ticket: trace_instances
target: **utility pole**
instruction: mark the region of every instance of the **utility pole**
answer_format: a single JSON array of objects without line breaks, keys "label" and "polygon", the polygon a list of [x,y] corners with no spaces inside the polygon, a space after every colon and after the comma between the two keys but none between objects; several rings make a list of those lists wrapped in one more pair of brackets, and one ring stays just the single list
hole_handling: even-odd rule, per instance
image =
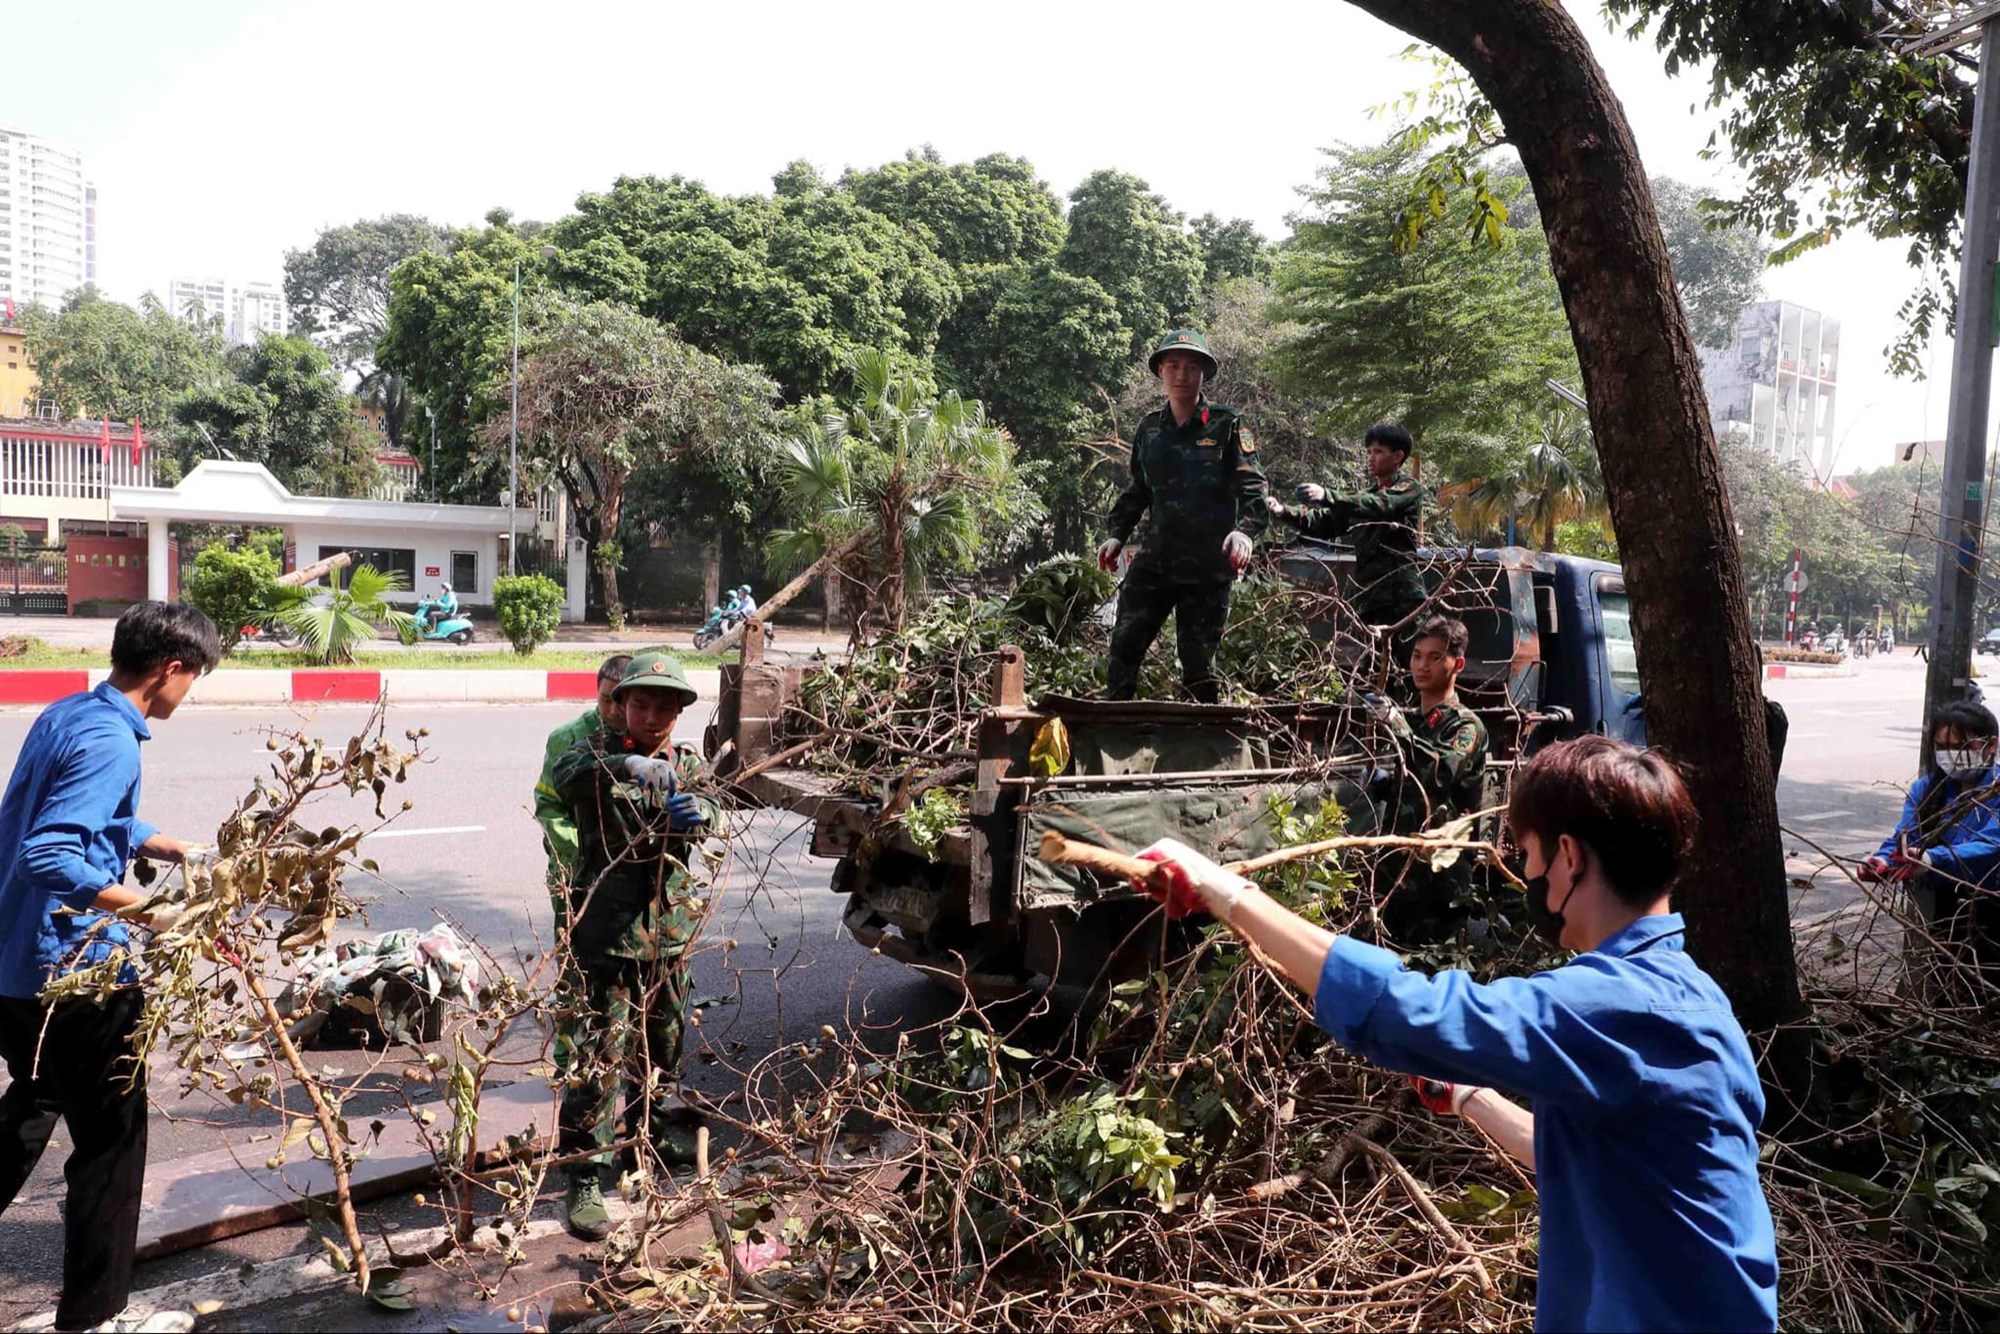
[{"label": "utility pole", "polygon": [[[1924,700],[1925,719],[1944,704],[1963,699],[1967,693],[1985,514],[1986,445],[1995,336],[1995,260],[2000,254],[2000,13],[1987,13],[1980,31],[1981,47],[1970,158],[1942,486],[1937,572],[1931,616],[1932,638]],[[1927,771],[1932,760],[1933,738],[1926,724],[1921,741],[1921,760]]]},{"label": "utility pole", "polygon": [[519,472],[518,467],[519,321],[520,295],[520,258],[516,257],[513,270],[513,308],[510,406],[510,444],[508,484],[508,510],[509,516],[507,566],[507,574],[512,577],[516,571],[516,515]]}]

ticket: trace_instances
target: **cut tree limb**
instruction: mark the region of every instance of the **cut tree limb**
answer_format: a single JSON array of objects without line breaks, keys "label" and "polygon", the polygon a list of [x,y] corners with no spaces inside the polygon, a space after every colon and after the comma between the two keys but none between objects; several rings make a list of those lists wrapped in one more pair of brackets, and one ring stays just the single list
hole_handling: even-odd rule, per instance
[{"label": "cut tree limb", "polygon": [[[751,619],[767,621],[772,614],[786,605],[826,569],[836,564],[861,545],[869,533],[865,530],[850,537],[825,553],[768,599],[759,604],[757,616]],[[731,628],[709,647],[708,652],[719,654],[739,645],[748,622],[744,621]]]},{"label": "cut tree limb", "polygon": [[304,586],[326,576],[336,569],[346,568],[353,563],[353,553],[343,551],[279,577],[275,582],[281,586]]}]

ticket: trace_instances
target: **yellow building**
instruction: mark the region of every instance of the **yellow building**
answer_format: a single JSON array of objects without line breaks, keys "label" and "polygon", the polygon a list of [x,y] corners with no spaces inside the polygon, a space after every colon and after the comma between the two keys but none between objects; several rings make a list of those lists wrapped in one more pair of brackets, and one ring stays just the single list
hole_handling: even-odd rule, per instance
[{"label": "yellow building", "polygon": [[25,330],[16,324],[0,323],[0,417],[34,417],[38,403],[37,378],[33,365],[27,354]]}]

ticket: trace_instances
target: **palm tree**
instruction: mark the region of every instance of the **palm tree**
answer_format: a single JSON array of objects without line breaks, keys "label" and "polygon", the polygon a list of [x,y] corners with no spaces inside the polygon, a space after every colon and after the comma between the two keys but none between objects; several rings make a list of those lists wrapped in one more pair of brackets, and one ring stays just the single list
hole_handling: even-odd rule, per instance
[{"label": "palm tree", "polygon": [[329,570],[327,588],[280,586],[278,605],[263,619],[280,621],[297,635],[303,647],[326,664],[352,662],[357,645],[374,638],[377,626],[386,625],[399,633],[407,626],[415,626],[415,617],[386,603],[385,595],[408,587],[399,572],[385,573],[365,564],[354,567],[343,588],[340,569]]},{"label": "palm tree", "polygon": [[[971,568],[984,547],[1004,542],[1041,517],[1038,506],[1015,472],[1011,437],[986,421],[982,404],[948,393],[937,397],[913,370],[879,351],[865,350],[853,359],[856,404],[845,413],[829,413],[816,431],[782,442],[779,469],[794,526],[772,535],[771,554],[776,564],[798,570],[839,551],[849,573],[870,583],[894,630],[904,627],[910,593],[921,591],[935,571]],[[856,606],[854,622],[857,637],[870,609],[866,598]]]},{"label": "palm tree", "polygon": [[1587,519],[1609,529],[1609,514],[1588,420],[1569,403],[1558,403],[1543,419],[1541,437],[1531,445],[1519,466],[1504,474],[1461,482],[1441,493],[1462,533],[1471,534],[1501,530],[1512,521],[1536,535],[1542,552],[1554,551],[1557,526],[1574,519]]}]

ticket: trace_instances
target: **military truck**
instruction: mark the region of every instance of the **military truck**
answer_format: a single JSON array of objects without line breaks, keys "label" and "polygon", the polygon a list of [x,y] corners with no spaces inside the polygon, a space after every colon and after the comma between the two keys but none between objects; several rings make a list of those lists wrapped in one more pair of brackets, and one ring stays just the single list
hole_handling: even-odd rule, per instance
[{"label": "military truck", "polygon": [[[857,941],[982,999],[1088,988],[1127,961],[1158,956],[1159,918],[1123,884],[1099,881],[1090,871],[1041,864],[1033,852],[1046,829],[1107,846],[1136,849],[1169,832],[1223,860],[1248,858],[1277,844],[1277,812],[1316,813],[1329,798],[1339,803],[1350,832],[1369,832],[1377,818],[1367,790],[1395,771],[1397,752],[1349,702],[1246,706],[1024,697],[1025,662],[1018,648],[1001,649],[976,727],[977,752],[965,822],[932,847],[919,846],[877,799],[846,792],[826,776],[783,764],[810,746],[787,731],[785,714],[810,666],[765,661],[754,623],[739,665],[727,666],[708,746],[720,772],[761,803],[811,817],[813,853],[836,859],[830,889],[848,898],[844,924]],[[1591,732],[1644,737],[1627,595],[1617,565],[1506,548],[1424,554],[1428,581],[1471,632],[1460,700],[1480,714],[1493,743],[1486,805],[1499,805],[1515,760],[1548,741]],[[1302,589],[1339,591],[1351,576],[1351,553],[1305,541],[1274,556],[1279,573]],[[1053,719],[1064,724],[1071,758],[1060,775],[1036,776],[1030,750]],[[1337,620],[1315,620],[1316,635],[1334,637]]]}]

